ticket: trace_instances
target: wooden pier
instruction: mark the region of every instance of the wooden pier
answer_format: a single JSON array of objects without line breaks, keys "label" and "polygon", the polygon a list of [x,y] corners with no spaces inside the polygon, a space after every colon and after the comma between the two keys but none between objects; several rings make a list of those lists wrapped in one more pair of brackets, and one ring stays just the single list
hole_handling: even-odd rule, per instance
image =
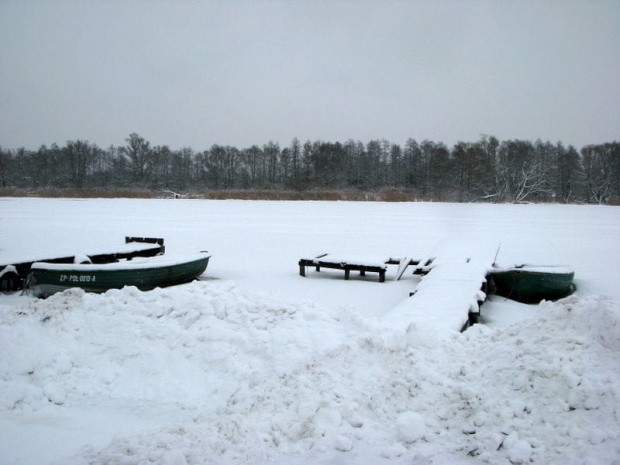
[{"label": "wooden pier", "polygon": [[434,259],[429,266],[430,270],[423,278],[412,295],[389,312],[383,320],[386,327],[406,330],[412,325],[419,330],[436,332],[461,331],[477,321],[482,303],[486,300],[487,286],[487,276],[493,264],[497,250],[497,244],[458,244],[446,244],[436,250]]},{"label": "wooden pier", "polygon": [[388,257],[344,257],[327,253],[311,258],[302,258],[299,262],[299,274],[305,277],[307,274],[307,268],[312,266],[318,273],[323,268],[340,270],[344,271],[344,279],[349,281],[351,271],[358,271],[360,276],[366,276],[367,272],[379,274],[379,282],[384,282],[388,265],[398,265],[404,268],[410,264],[418,266],[420,260],[408,257],[403,259]]}]

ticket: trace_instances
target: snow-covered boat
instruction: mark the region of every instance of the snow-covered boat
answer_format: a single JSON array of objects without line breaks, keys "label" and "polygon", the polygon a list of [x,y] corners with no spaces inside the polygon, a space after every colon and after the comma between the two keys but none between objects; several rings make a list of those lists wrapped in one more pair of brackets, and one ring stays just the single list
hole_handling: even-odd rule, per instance
[{"label": "snow-covered boat", "polygon": [[562,298],[570,294],[575,288],[573,282],[574,272],[571,268],[564,266],[545,266],[519,265],[514,267],[502,268],[493,268],[490,274],[494,284],[496,294],[518,301],[526,303],[535,303],[545,300],[554,300]]},{"label": "snow-covered boat", "polygon": [[36,295],[42,297],[74,287],[81,288],[89,292],[104,292],[110,289],[134,286],[141,290],[147,290],[186,283],[198,278],[206,269],[211,255],[205,252],[190,256],[175,258],[162,255],[150,258],[138,258],[103,264],[67,264],[38,262],[33,264],[31,268],[30,285]]},{"label": "snow-covered boat", "polygon": [[[22,256],[6,260],[5,257],[0,257],[0,292],[9,292],[19,290],[27,280],[33,263],[38,262],[70,264],[81,262],[85,254],[56,254],[52,253],[38,256],[26,253]],[[94,264],[100,264],[116,262],[120,260],[128,260],[138,257],[152,257],[165,254],[164,238],[134,237],[125,237],[125,244],[116,248],[112,251],[97,249],[87,255],[87,259]]]}]

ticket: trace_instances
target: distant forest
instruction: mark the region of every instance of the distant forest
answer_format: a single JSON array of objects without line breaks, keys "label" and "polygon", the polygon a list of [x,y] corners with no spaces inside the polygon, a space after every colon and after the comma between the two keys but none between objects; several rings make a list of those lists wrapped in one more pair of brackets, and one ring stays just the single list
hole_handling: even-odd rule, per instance
[{"label": "distant forest", "polygon": [[[0,148],[0,195],[38,195],[49,193],[91,196],[95,193],[111,196],[140,192],[155,196],[167,195],[214,198],[233,198],[242,191],[250,198],[262,198],[259,193],[269,192],[277,199],[279,193],[288,193],[291,198],[315,198],[318,192],[344,193],[334,198],[378,198],[388,200],[421,200],[467,202],[543,202],[620,204],[620,142],[586,146],[578,150],[574,146],[540,141],[514,140],[501,141],[491,136],[484,136],[475,142],[459,142],[450,148],[441,142],[409,140],[402,146],[383,140],[334,142],[310,141],[302,143],[296,138],[285,148],[274,142],[240,149],[230,146],[213,145],[210,149],[198,152],[190,148],[172,150],[167,146],[154,146],[135,132],[126,137],[124,146],[111,146],[105,150],[85,140],[68,141],[65,146],[42,146],[37,150]],[[379,197],[372,197],[373,193],[384,193]]]}]

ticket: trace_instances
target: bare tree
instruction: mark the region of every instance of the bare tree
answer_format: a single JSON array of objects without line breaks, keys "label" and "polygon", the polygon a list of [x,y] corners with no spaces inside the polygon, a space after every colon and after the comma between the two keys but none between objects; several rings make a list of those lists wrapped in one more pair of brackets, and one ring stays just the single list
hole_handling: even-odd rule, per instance
[{"label": "bare tree", "polygon": [[556,161],[555,182],[553,187],[555,196],[561,201],[565,203],[569,203],[580,196],[582,191],[583,168],[580,156],[576,149],[570,144],[566,149],[561,142],[556,145]]},{"label": "bare tree", "polygon": [[70,175],[70,182],[71,186],[80,189],[86,188],[87,176],[92,173],[96,152],[96,147],[83,140],[77,140],[75,141],[68,141],[63,151],[67,161],[67,165]]},{"label": "bare tree", "polygon": [[157,165],[157,153],[151,150],[150,143],[136,133],[132,133],[126,140],[127,144],[123,149],[123,153],[127,156],[132,174],[133,180],[137,185],[144,186],[149,182],[154,171]]},{"label": "bare tree", "polygon": [[170,156],[170,174],[169,187],[176,189],[185,190],[193,183],[194,177],[194,168],[195,156],[192,149],[188,147],[185,147],[178,151],[173,151]]},{"label": "bare tree", "polygon": [[538,194],[549,194],[549,190],[547,186],[547,181],[545,168],[541,166],[541,162],[533,162],[524,165],[515,177],[517,181],[513,195],[513,200],[516,202],[520,202],[524,201],[529,197]]},{"label": "bare tree", "polygon": [[291,174],[293,186],[297,186],[300,179],[301,165],[301,145],[299,140],[296,136],[291,142],[290,149],[289,153],[290,153],[291,168],[292,172]]},{"label": "bare tree", "polygon": [[279,144],[270,141],[265,145],[263,147],[263,152],[267,162],[267,180],[271,188],[277,184],[277,180],[279,173],[280,149]]},{"label": "bare tree", "polygon": [[519,140],[501,142],[498,152],[497,177],[498,197],[520,203],[533,195],[549,195],[548,176],[549,165],[537,157],[537,152],[532,142]]},{"label": "bare tree", "polygon": [[258,187],[263,185],[265,181],[264,158],[263,151],[256,145],[254,145],[242,151],[242,155],[243,163],[248,174],[248,178],[249,186],[254,187]]},{"label": "bare tree", "polygon": [[11,152],[0,147],[0,183],[3,188],[7,187],[7,182],[10,170],[10,165],[12,161],[12,157]]},{"label": "bare tree", "polygon": [[585,146],[582,151],[585,181],[589,202],[598,203],[607,203],[611,198],[620,196],[620,143],[609,143],[607,144]]},{"label": "bare tree", "polygon": [[494,184],[494,166],[493,159],[487,152],[482,142],[471,143],[459,142],[453,148],[451,152],[451,158],[453,162],[453,172],[458,202],[471,201],[481,199],[487,199],[489,192],[493,190]]}]

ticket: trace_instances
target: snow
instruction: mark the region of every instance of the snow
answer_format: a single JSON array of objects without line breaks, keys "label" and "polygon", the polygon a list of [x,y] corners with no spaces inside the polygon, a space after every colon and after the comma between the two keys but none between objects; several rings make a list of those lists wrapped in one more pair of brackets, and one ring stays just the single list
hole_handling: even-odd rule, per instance
[{"label": "snow", "polygon": [[320,254],[322,255],[310,258],[303,258],[306,260],[312,261],[317,264],[320,262],[335,264],[349,265],[372,266],[386,269],[387,267],[386,262],[392,259],[388,256],[373,255],[354,255],[356,256],[348,255],[346,256],[338,254]]},{"label": "snow", "polygon": [[0,271],[0,277],[4,276],[5,274],[12,273],[16,273],[17,275],[17,269],[12,265],[5,265]]},{"label": "snow", "polygon": [[[89,263],[78,264],[36,262],[32,264],[32,268],[60,271],[65,270],[99,271],[106,270],[124,270],[141,269],[155,267],[169,267],[195,261],[203,260],[207,257],[211,257],[211,255],[202,253],[189,255],[187,254],[174,256],[166,255],[151,257],[139,257],[128,260],[122,260],[114,263],[96,264],[87,264]],[[76,261],[79,263],[83,260]]]},{"label": "snow", "polygon": [[492,266],[498,246],[490,242],[481,243],[473,241],[452,240],[440,245],[433,253],[435,257],[430,267],[430,272],[424,276],[416,288],[414,295],[389,311],[383,320],[384,324],[393,329],[405,329],[412,325],[419,331],[430,332],[443,332],[460,331],[468,322],[470,313],[479,313],[479,303],[485,300],[486,296],[482,289],[488,273]]},{"label": "snow", "polygon": [[470,313],[479,313],[479,302],[485,301],[486,296],[481,289],[490,264],[473,262],[449,264],[440,264],[432,268],[430,272],[424,276],[417,287],[414,295],[387,312],[382,320],[385,325],[396,330],[405,329],[410,325],[414,325],[419,331],[427,331],[441,332],[460,331],[468,321]]},{"label": "snow", "polygon": [[[0,463],[5,464],[321,464],[525,464],[529,463],[620,464],[620,287],[620,209],[612,207],[545,205],[499,205],[209,201],[0,199],[0,257],[113,249],[128,235],[166,238],[166,253],[172,256],[208,249],[213,256],[202,279],[186,285],[144,292],[131,287],[99,295],[70,290],[43,300],[17,294],[0,296]],[[575,270],[577,293],[560,301],[525,306],[493,295],[482,307],[482,322],[461,333],[427,331],[413,325],[394,327],[385,324],[389,314],[420,284],[420,277],[406,273],[400,281],[355,276],[343,281],[341,272],[328,270],[299,277],[297,260],[330,250],[343,256],[430,256],[440,245],[457,241],[500,245],[497,263],[566,264]],[[397,266],[388,266],[388,275],[395,275]]]},{"label": "snow", "polygon": [[74,263],[88,262],[88,255],[92,255],[114,253],[127,253],[135,251],[151,249],[158,246],[153,244],[132,242],[133,243],[124,243],[124,238],[116,238],[118,243],[111,248],[103,248],[98,244],[91,244],[88,249],[88,254],[83,251],[76,250],[73,240],[68,240],[55,244],[52,255],[50,255],[49,241],[46,236],[42,236],[37,244],[21,244],[27,237],[22,236],[17,242],[21,247],[6,249],[7,248],[0,249],[2,253],[0,257],[0,266],[7,264],[23,263],[48,260],[53,258],[66,257],[74,257]]},{"label": "snow", "polygon": [[[522,271],[532,273],[540,273],[569,274],[574,273],[573,269],[567,266],[540,266],[520,265],[515,267],[508,267],[508,270],[513,271],[515,268]],[[502,271],[500,268],[494,271]],[[506,268],[502,269],[505,270]]]}]

